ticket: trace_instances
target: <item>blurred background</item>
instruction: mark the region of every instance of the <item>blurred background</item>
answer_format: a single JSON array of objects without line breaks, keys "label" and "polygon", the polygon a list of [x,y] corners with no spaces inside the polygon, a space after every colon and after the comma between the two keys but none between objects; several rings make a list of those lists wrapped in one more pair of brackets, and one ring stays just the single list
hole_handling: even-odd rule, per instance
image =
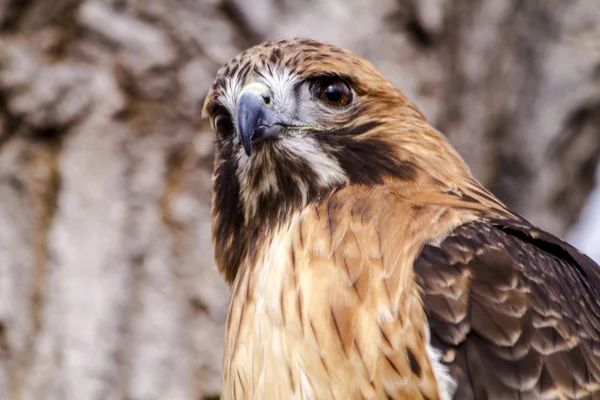
[{"label": "blurred background", "polygon": [[600,259],[600,191],[594,191],[600,142],[600,4],[595,0],[168,0],[0,0],[0,399],[54,400],[63,399],[92,400],[215,399],[219,397],[222,336],[229,291],[214,267],[210,235],[210,179],[213,159],[212,136],[199,111],[218,68],[244,49],[265,40],[307,35],[343,46],[369,59],[416,103],[433,124],[448,136],[471,166],[475,175],[508,205],[539,226],[569,240],[596,259]]}]

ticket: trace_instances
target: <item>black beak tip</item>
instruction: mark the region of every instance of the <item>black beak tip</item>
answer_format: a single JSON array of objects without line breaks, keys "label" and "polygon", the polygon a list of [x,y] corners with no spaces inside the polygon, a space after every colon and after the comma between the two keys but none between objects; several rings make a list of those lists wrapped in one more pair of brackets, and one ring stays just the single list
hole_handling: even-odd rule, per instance
[{"label": "black beak tip", "polygon": [[251,141],[246,139],[242,139],[242,142],[244,150],[247,156],[250,157],[252,152],[252,148]]}]

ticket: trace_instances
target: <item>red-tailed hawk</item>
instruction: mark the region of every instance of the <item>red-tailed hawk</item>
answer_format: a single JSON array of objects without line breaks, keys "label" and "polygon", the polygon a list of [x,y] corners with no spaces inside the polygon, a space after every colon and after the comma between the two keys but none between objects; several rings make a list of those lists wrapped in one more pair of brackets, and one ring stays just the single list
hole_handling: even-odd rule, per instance
[{"label": "red-tailed hawk", "polygon": [[216,262],[232,288],[223,362],[223,399],[600,399],[600,267],[566,243],[538,229],[508,209],[474,179],[462,159],[441,134],[429,125],[421,113],[368,62],[341,48],[304,38],[266,43],[248,50],[221,68],[203,109],[217,134],[214,178],[213,228]]}]

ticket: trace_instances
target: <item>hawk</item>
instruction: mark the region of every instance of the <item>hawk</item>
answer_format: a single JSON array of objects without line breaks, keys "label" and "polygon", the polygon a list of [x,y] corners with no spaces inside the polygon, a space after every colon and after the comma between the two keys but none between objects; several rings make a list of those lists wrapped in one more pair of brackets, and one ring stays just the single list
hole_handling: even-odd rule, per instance
[{"label": "hawk", "polygon": [[232,289],[226,326],[222,391],[225,399],[600,399],[600,267],[563,241],[539,229],[511,211],[476,181],[460,156],[414,105],[367,61],[341,48],[307,38],[264,43],[237,56],[220,70],[203,106],[216,134],[216,153],[213,183],[212,231],[216,262]]}]

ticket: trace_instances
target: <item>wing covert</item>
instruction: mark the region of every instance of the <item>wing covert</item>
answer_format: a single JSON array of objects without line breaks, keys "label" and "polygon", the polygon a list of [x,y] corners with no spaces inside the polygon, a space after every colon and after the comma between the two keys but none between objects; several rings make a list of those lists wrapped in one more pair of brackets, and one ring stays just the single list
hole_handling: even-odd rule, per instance
[{"label": "wing covert", "polygon": [[536,399],[575,398],[600,399],[600,306],[599,302],[600,278],[599,268],[595,263],[572,247],[551,235],[536,229],[524,221],[495,220],[487,222],[471,222],[458,227],[438,245],[427,244],[415,262],[415,270],[422,288],[423,301],[428,314],[433,346],[442,351],[442,361],[448,365],[458,385],[455,399]]}]

